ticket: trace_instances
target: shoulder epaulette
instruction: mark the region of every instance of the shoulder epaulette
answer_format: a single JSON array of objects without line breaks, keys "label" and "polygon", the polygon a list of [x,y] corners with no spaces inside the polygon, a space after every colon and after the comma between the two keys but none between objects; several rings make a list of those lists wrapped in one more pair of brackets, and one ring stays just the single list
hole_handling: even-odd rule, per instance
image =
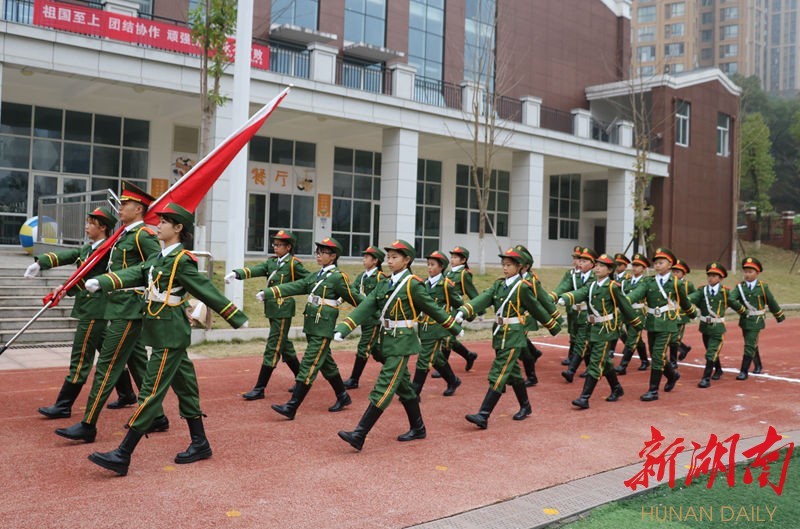
[{"label": "shoulder epaulette", "polygon": [[455,287],[455,282],[450,279],[446,278],[445,277],[445,282],[448,286]]},{"label": "shoulder epaulette", "polygon": [[349,284],[349,278],[345,271],[339,270],[339,272],[346,282]]},{"label": "shoulder epaulette", "polygon": [[420,277],[414,274],[412,274],[412,279],[413,279],[421,283],[424,283],[425,280],[424,280]]},{"label": "shoulder epaulette", "polygon": [[145,231],[149,234],[153,236],[156,236],[156,234],[149,226],[145,225],[140,228],[140,231]]},{"label": "shoulder epaulette", "polygon": [[302,260],[294,255],[292,255],[292,260],[297,262],[302,263]]},{"label": "shoulder epaulette", "polygon": [[186,256],[196,263],[198,262],[198,259],[191,251],[185,250],[183,254],[184,255]]},{"label": "shoulder epaulette", "polygon": [[527,285],[532,287],[533,285],[531,281],[527,279],[521,278],[522,282]]}]

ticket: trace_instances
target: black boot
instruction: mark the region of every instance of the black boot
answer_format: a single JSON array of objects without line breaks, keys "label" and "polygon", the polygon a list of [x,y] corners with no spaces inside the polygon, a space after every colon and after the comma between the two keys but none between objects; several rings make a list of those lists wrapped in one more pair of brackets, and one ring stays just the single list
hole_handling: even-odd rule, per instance
[{"label": "black boot", "polygon": [[512,386],[520,407],[519,411],[512,417],[513,420],[520,421],[525,419],[532,414],[532,408],[529,400],[525,383],[519,383]]},{"label": "black boot", "polygon": [[212,451],[205,434],[202,416],[194,418],[187,418],[188,426],[191,438],[191,442],[186,451],[178,453],[174,460],[176,464],[187,464],[212,457]]},{"label": "black boot", "polygon": [[651,370],[650,376],[649,389],[645,394],[641,395],[640,400],[645,401],[651,401],[658,400],[659,396],[658,393],[660,382],[662,375],[662,371]]},{"label": "black boot", "polygon": [[748,371],[752,362],[752,358],[747,356],[743,356],[741,367],[740,369],[740,373],[737,375],[736,380],[746,380],[748,377]]},{"label": "black boot", "polygon": [[152,422],[150,426],[143,434],[147,435],[151,433],[163,432],[168,431],[170,426],[168,418],[164,414],[155,418]]},{"label": "black boot", "polygon": [[419,403],[419,397],[411,400],[401,402],[407,414],[409,422],[410,430],[402,435],[398,436],[397,440],[402,442],[426,438],[426,429],[421,414]]},{"label": "black boot", "polygon": [[534,357],[530,351],[530,346],[525,354],[521,354],[520,357],[526,376],[526,378],[524,382],[527,387],[535,386],[538,382],[535,371],[535,361]]},{"label": "black boot", "polygon": [[578,355],[572,355],[567,370],[561,372],[561,374],[568,383],[572,383],[574,378],[575,373],[580,364],[582,358]]},{"label": "black boot", "polygon": [[370,402],[368,407],[354,431],[350,432],[346,431],[338,431],[339,437],[350,444],[354,448],[360,451],[368,433],[380,417],[383,411]]},{"label": "black boot", "polygon": [[94,442],[97,432],[96,426],[85,422],[79,422],[69,427],[56,429],[55,433],[60,436],[68,439],[90,443]]},{"label": "black boot", "polygon": [[443,379],[447,382],[447,387],[444,391],[442,395],[448,397],[453,395],[462,382],[454,373],[450,365],[445,363],[438,369]]},{"label": "black boot", "polygon": [[722,367],[719,358],[714,362],[714,371],[711,377],[712,380],[719,380],[721,377],[723,373]]},{"label": "black boot", "polygon": [[692,347],[686,344],[681,341],[678,345],[678,350],[679,352],[678,359],[682,361],[683,360],[687,357],[688,353],[691,351]]},{"label": "black boot", "polygon": [[50,419],[69,418],[71,415],[71,408],[80,392],[82,388],[82,384],[75,384],[65,380],[53,406],[37,408],[39,413]]},{"label": "black boot", "polygon": [[647,356],[647,350],[646,346],[641,339],[637,345],[637,352],[639,356],[641,363],[638,369],[639,371],[643,371],[647,370],[650,366],[650,361]]},{"label": "black boot", "polygon": [[589,400],[594,390],[598,380],[588,374],[585,379],[583,388],[580,396],[576,399],[572,401],[572,405],[582,409],[589,409]]},{"label": "black boot", "polygon": [[619,366],[615,367],[615,372],[620,375],[626,375],[627,367],[632,359],[633,351],[626,347],[624,347],[622,353],[622,358]]},{"label": "black boot", "polygon": [[760,356],[760,352],[758,348],[756,348],[755,354],[753,358],[753,374],[760,374],[763,368]]},{"label": "black boot", "polygon": [[343,410],[344,408],[352,403],[351,397],[349,395],[346,390],[343,382],[338,372],[335,376],[328,381],[334,391],[337,400],[332,406],[328,408],[328,412],[338,412]]},{"label": "black boot", "polygon": [[569,344],[569,348],[568,355],[566,358],[562,359],[561,364],[565,366],[566,366],[570,365],[573,355],[573,348],[574,344],[572,340],[570,340]]},{"label": "black boot", "polygon": [[469,414],[465,416],[466,420],[476,425],[482,429],[486,429],[488,424],[488,418],[501,397],[501,393],[490,389],[486,395],[479,411],[477,414]]},{"label": "black boot", "polygon": [[292,421],[295,417],[296,412],[308,393],[311,387],[312,386],[300,383],[296,383],[292,397],[286,404],[282,405],[275,404],[271,405],[271,408],[280,414]]},{"label": "black boot", "polygon": [[125,437],[117,449],[105,453],[95,452],[87,457],[90,461],[121,476],[127,475],[132,453],[142,437],[142,434],[132,429],[128,429]]},{"label": "black boot", "polygon": [[701,380],[698,384],[698,387],[702,388],[706,388],[710,387],[710,378],[714,366],[714,362],[710,360],[706,360],[706,364],[704,370]]},{"label": "black boot", "polygon": [[418,397],[421,396],[421,392],[423,388],[425,382],[428,375],[428,371],[421,369],[415,369],[414,376],[412,380],[412,384],[416,393]]},{"label": "black boot", "polygon": [[609,370],[605,375],[610,386],[612,391],[611,393],[605,400],[609,402],[616,402],[624,395],[624,391],[617,377],[617,373],[613,370]]},{"label": "black boot", "polygon": [[669,343],[669,362],[674,369],[677,369],[678,349],[678,343]]},{"label": "black boot", "polygon": [[344,383],[346,389],[356,389],[359,387],[359,383],[360,377],[367,363],[367,358],[362,358],[357,356],[354,361],[354,363],[351,375]]},{"label": "black boot", "polygon": [[664,392],[671,392],[675,386],[677,382],[681,377],[681,373],[670,364],[664,365],[664,374],[667,379],[667,381],[664,387]]},{"label": "black boot", "polygon": [[107,404],[107,408],[112,409],[120,409],[137,403],[137,396],[133,389],[131,377],[129,370],[126,368],[121,373],[115,386],[118,396],[117,400]]},{"label": "black boot", "polygon": [[[283,360],[291,370],[295,378],[299,372],[300,368],[300,363],[296,357],[282,357]],[[290,387],[288,390],[289,393],[293,393],[296,385],[294,386]]]},{"label": "black boot", "polygon": [[452,349],[458,354],[464,358],[466,362],[465,371],[470,371],[472,368],[476,359],[477,359],[477,354],[473,352],[468,350],[464,345],[456,341]]},{"label": "black boot", "polygon": [[257,381],[252,390],[242,394],[243,399],[250,401],[264,399],[264,392],[273,370],[272,367],[262,364]]},{"label": "black boot", "polygon": [[588,367],[590,359],[590,355],[586,354],[583,359],[585,367],[584,371],[580,374],[580,378],[586,378],[588,375]]}]

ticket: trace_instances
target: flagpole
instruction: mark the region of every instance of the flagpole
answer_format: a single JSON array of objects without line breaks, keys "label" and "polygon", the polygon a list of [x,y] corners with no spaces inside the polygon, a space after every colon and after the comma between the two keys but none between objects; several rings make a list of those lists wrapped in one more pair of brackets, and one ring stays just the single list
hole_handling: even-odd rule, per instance
[{"label": "flagpole", "polygon": [[[227,209],[226,269],[243,268],[246,236],[246,210],[247,158],[248,154],[247,149],[242,149],[227,169],[229,195]],[[233,84],[232,115],[234,123],[246,122],[249,116],[252,35],[253,15],[253,0],[238,0],[237,12],[236,41]],[[239,307],[244,307],[243,296],[243,281],[234,281],[225,286],[225,295]]]}]

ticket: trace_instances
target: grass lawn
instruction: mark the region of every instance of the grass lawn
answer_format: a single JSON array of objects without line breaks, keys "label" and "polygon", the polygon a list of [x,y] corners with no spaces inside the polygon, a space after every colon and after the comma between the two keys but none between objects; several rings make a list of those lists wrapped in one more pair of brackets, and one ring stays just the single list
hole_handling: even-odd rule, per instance
[{"label": "grass lawn", "polygon": [[[683,480],[672,489],[665,485],[625,500],[608,504],[586,513],[577,521],[553,524],[548,527],[563,529],[644,529],[653,528],[672,529],[687,528],[764,527],[770,529],[796,529],[800,522],[800,451],[796,449],[789,465],[782,493],[779,497],[770,486],[759,487],[758,478],[761,472],[760,468],[753,472],[754,481],[749,484],[744,484],[743,477],[747,463],[737,465],[735,486],[729,487],[724,475],[718,474],[711,489],[707,488],[708,478],[703,476],[688,486],[683,486]],[[778,483],[780,470],[786,456],[786,450],[781,450],[781,457],[771,466],[770,481]]]}]

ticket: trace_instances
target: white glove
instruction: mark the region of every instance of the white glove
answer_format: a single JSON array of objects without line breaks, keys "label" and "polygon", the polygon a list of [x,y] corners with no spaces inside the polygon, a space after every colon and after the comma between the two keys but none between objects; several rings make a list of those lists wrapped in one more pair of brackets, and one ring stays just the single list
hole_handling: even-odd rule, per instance
[{"label": "white glove", "polygon": [[25,272],[23,277],[30,279],[36,277],[41,269],[41,266],[37,263],[39,262],[35,262],[28,266]]},{"label": "white glove", "polygon": [[249,328],[249,320],[247,320],[239,327],[243,329]]},{"label": "white glove", "polygon": [[464,315],[462,312],[458,311],[457,311],[455,316],[454,318],[456,322],[460,324],[461,323],[464,321]]},{"label": "white glove", "polygon": [[230,284],[233,280],[237,278],[237,276],[235,272],[230,272],[224,276],[224,281],[226,284]]},{"label": "white glove", "polygon": [[259,291],[255,296],[258,301],[260,302],[264,302],[265,298],[265,295],[263,291]]},{"label": "white glove", "polygon": [[457,337],[459,338],[463,338],[465,336],[465,332],[463,329],[458,333]]},{"label": "white glove", "polygon": [[563,298],[559,298],[557,301],[557,304],[561,306],[565,306],[566,304],[565,300]]},{"label": "white glove", "polygon": [[85,286],[86,290],[90,292],[95,292],[99,290],[100,290],[100,284],[98,280],[94,278],[93,278],[86,280]]},{"label": "white glove", "polygon": [[344,338],[340,332],[335,332],[333,336],[333,340],[339,342],[344,341]]}]

